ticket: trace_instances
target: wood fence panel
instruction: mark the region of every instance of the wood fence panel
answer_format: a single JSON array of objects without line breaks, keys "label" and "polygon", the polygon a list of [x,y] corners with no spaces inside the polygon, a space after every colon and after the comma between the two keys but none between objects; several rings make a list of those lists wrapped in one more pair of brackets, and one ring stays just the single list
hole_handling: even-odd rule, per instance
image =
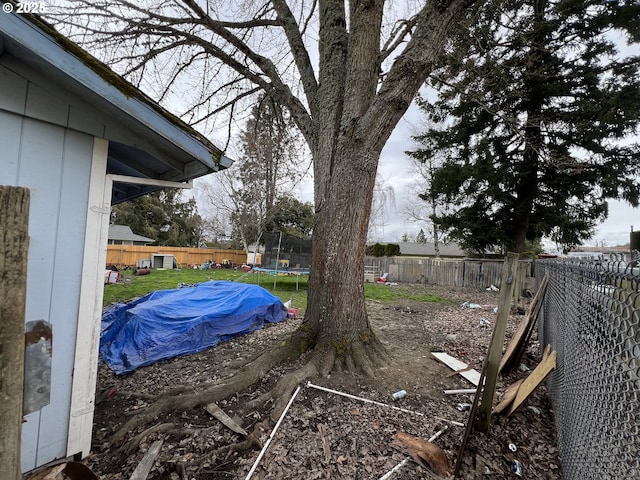
[{"label": "wood fence panel", "polygon": [[107,257],[106,261],[107,265],[123,266],[127,265],[131,267],[135,266],[138,260],[151,259],[152,254],[168,254],[172,255],[176,258],[176,262],[183,268],[193,265],[201,265],[210,261],[217,263],[222,263],[227,260],[236,265],[240,265],[246,261],[248,255],[242,250],[234,250],[214,249],[210,248],[204,249],[184,247],[158,246],[107,245]]},{"label": "wood fence panel", "polygon": [[[382,272],[393,270],[394,276],[389,280],[407,283],[426,283],[444,286],[487,288],[492,285],[499,288],[501,283],[503,264],[503,259],[452,259],[399,256],[400,257],[369,257],[365,260],[367,265],[374,264],[379,265]],[[516,278],[516,290],[518,294],[525,288],[526,280],[532,277],[532,268],[533,262],[529,260],[521,260]]]},{"label": "wood fence panel", "polygon": [[467,287],[471,287],[478,288],[482,287],[483,279],[482,262],[465,262],[464,271],[464,275],[463,286]]}]

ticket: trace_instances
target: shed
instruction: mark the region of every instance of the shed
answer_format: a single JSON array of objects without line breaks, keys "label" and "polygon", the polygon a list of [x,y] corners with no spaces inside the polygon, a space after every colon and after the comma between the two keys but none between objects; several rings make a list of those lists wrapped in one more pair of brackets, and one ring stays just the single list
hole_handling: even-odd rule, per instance
[{"label": "shed", "polygon": [[151,267],[157,269],[173,269],[174,267],[175,259],[174,255],[168,254],[151,254]]},{"label": "shed", "polygon": [[0,185],[27,187],[30,191],[28,276],[25,321],[45,320],[53,326],[50,404],[25,416],[22,431],[21,463],[23,473],[60,458],[88,455],[91,445],[106,249],[111,205],[166,186],[186,186],[193,179],[228,167],[231,163],[210,141],[161,108],[143,94],[35,16],[0,13],[0,141],[3,151],[0,161]]}]

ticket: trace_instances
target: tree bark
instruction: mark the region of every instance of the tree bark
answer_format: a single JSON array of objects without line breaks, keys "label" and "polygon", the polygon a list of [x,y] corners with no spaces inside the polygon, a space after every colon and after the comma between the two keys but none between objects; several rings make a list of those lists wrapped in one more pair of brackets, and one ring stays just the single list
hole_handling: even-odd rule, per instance
[{"label": "tree bark", "polygon": [[[313,342],[320,351],[333,350],[336,355],[334,365],[324,365],[324,371],[334,367],[360,371],[372,375],[373,368],[385,361],[386,353],[370,326],[365,307],[364,285],[363,285],[366,238],[378,158],[378,154],[352,148],[342,148],[335,158],[331,179],[324,203],[315,213],[312,266],[310,275],[307,312],[304,325],[314,336]],[[351,142],[342,142],[345,146]]]},{"label": "tree bark", "polygon": [[370,2],[351,3],[348,21],[344,14],[344,1],[320,2],[320,79],[314,100],[318,105],[319,114],[313,118],[314,134],[309,143],[314,159],[314,190],[316,211],[314,217],[312,262],[306,316],[301,330],[318,352],[328,352],[326,364],[319,362],[318,370],[324,374],[333,368],[344,368],[372,374],[375,367],[386,362],[388,354],[372,330],[366,312],[364,290],[364,267],[366,240],[379,157],[387,139],[431,70],[453,24],[470,1],[462,0],[427,4],[416,17],[416,26],[404,52],[397,58],[384,80],[379,84],[379,35],[383,12],[383,1],[375,0]]},{"label": "tree bark", "polygon": [[0,437],[0,462],[5,479],[21,479],[20,456],[23,403],[25,311],[28,250],[28,219],[30,199],[29,190],[24,188],[0,186],[0,415],[0,422],[2,426]]}]

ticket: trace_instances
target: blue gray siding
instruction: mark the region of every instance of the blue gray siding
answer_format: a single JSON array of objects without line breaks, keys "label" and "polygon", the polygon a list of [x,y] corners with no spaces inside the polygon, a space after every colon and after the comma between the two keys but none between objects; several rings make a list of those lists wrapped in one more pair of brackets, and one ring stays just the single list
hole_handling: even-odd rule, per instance
[{"label": "blue gray siding", "polygon": [[53,346],[51,402],[41,410],[25,417],[22,440],[22,470],[27,471],[52,460],[66,456],[73,366],[80,294],[90,172],[94,137],[62,126],[66,124],[70,110],[68,104],[0,64],[0,171],[0,184],[29,187],[31,194],[29,233],[30,237],[27,288],[26,321],[45,319],[53,326]]}]

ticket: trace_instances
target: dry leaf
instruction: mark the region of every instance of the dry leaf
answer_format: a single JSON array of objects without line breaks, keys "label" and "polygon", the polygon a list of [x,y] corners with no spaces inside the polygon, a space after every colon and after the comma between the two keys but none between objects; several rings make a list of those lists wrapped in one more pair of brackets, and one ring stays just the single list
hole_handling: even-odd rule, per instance
[{"label": "dry leaf", "polygon": [[399,447],[404,450],[418,463],[424,466],[428,466],[433,472],[440,476],[448,476],[450,473],[450,466],[449,461],[444,451],[435,445],[425,440],[399,431],[394,437],[392,445]]}]

